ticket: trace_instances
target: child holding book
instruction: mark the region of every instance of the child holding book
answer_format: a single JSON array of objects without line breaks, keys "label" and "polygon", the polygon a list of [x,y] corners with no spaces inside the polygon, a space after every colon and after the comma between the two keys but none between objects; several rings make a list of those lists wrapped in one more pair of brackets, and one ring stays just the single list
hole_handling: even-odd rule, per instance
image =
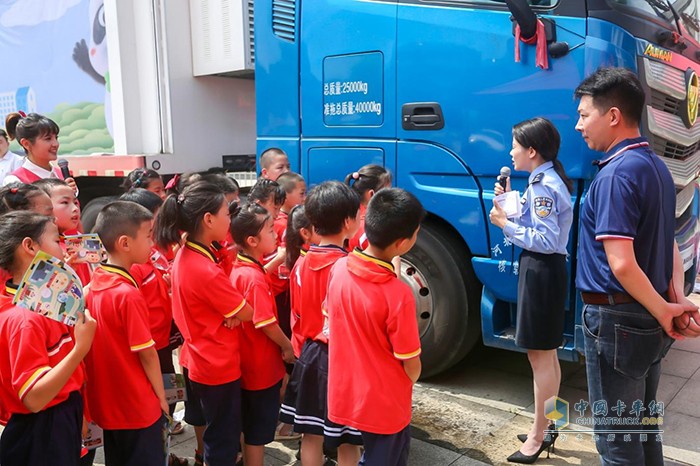
[{"label": "child holding book", "polygon": [[[51,199],[53,206],[53,214],[56,220],[56,224],[62,237],[60,241],[65,252],[66,248],[64,235],[70,235],[79,234],[80,220],[80,208],[75,193],[72,189],[65,181],[54,178],[48,178],[36,181],[33,184],[43,190]],[[90,266],[86,263],[74,263],[69,258],[69,263],[76,272],[84,286],[90,282],[92,273]]]},{"label": "child holding book", "polygon": [[0,267],[7,270],[11,276],[0,298],[0,340],[5,342],[0,348],[0,404],[7,424],[0,439],[0,465],[43,466],[47,464],[79,465],[83,416],[83,403],[80,391],[86,379],[81,363],[93,341],[96,323],[87,310],[78,320],[71,335],[71,330],[64,324],[12,304],[12,300],[21,280],[36,254],[41,251],[56,257],[63,256],[58,240],[58,231],[51,218],[26,211],[17,211],[0,216]]},{"label": "child holding book", "polygon": [[244,461],[247,466],[263,466],[264,446],[274,440],[280,403],[280,391],[285,371],[284,362],[293,363],[294,357],[291,343],[278,324],[277,310],[270,286],[269,278],[261,262],[264,255],[276,249],[277,244],[271,216],[265,209],[255,203],[233,212],[231,232],[240,250],[231,275],[232,285],[243,292],[246,300],[253,307],[253,320],[241,323],[241,385]]},{"label": "child holding book", "polygon": [[336,424],[327,419],[327,394],[328,338],[323,334],[324,320],[322,305],[325,298],[331,266],[339,259],[346,256],[347,252],[342,246],[346,240],[354,235],[358,226],[359,196],[345,184],[335,181],[328,181],[318,185],[311,190],[305,202],[306,214],[319,237],[319,245],[312,245],[298,270],[298,279],[291,280],[292,295],[297,293],[299,297],[300,323],[301,335],[305,342],[298,360],[295,364],[282,408],[281,421],[294,424],[294,431],[302,433],[301,459],[304,465],[321,465],[323,461],[323,447],[338,447],[338,462],[341,466],[356,465],[360,457],[361,434],[356,429]]},{"label": "child holding book", "polygon": [[399,188],[387,188],[377,192],[369,202],[365,219],[365,229],[369,244],[363,251],[355,250],[335,263],[331,271],[325,305],[328,315],[329,329],[328,417],[331,421],[350,426],[361,431],[365,450],[363,464],[367,466],[407,466],[410,439],[410,424],[412,408],[412,389],[420,374],[421,366],[419,357],[421,350],[415,311],[415,300],[409,287],[397,277],[391,260],[409,251],[415,243],[420,224],[425,214],[420,202],[411,194]]},{"label": "child holding book", "polygon": [[166,199],[157,219],[158,244],[178,244],[183,232],[187,234],[185,245],[177,252],[172,271],[173,316],[185,340],[180,355],[188,391],[185,413],[185,421],[194,426],[207,426],[203,434],[204,454],[196,453],[208,466],[230,465],[238,454],[241,429],[241,375],[239,341],[241,332],[234,327],[252,319],[253,310],[240,291],[235,288],[216,260],[211,243],[225,240],[230,224],[229,206],[222,191],[211,183],[199,181],[187,186],[179,195],[171,195]]},{"label": "child holding book", "polygon": [[149,260],[152,243],[151,239],[153,216],[147,209],[133,202],[116,201],[105,206],[99,213],[94,230],[101,238],[108,255],[107,262],[96,269],[86,297],[87,305],[92,310],[97,321],[97,330],[93,347],[86,360],[88,378],[87,389],[88,404],[92,418],[104,431],[104,452],[107,465],[129,465],[134,464],[161,466],[166,463],[164,437],[167,427],[166,415],[168,411],[158,357],[150,329],[147,303],[129,271],[134,264],[142,264]]}]

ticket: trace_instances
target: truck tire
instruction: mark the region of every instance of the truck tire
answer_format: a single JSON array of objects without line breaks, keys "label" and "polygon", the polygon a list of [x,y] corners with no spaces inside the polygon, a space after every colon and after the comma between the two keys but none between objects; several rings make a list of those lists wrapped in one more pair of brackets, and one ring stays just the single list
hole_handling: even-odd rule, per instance
[{"label": "truck tire", "polygon": [[91,232],[95,224],[97,216],[102,208],[106,205],[118,199],[120,196],[104,196],[92,199],[82,210],[81,215],[81,221],[83,226],[84,232]]},{"label": "truck tire", "polygon": [[444,228],[425,222],[421,228],[415,246],[406,254],[402,256],[401,279],[410,286],[416,300],[416,311],[422,348],[421,360],[422,364],[422,378],[434,376],[446,370],[464,358],[476,342],[480,334],[480,286],[473,272],[467,248]]}]

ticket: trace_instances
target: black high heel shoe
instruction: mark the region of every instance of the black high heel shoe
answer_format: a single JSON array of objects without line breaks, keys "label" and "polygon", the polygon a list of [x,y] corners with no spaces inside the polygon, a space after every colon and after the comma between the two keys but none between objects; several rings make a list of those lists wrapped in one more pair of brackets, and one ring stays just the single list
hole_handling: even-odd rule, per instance
[{"label": "black high heel shoe", "polygon": [[533,464],[539,457],[541,453],[545,450],[547,450],[547,458],[551,457],[550,456],[550,452],[553,448],[555,441],[554,437],[548,441],[547,440],[543,441],[539,449],[535,454],[531,455],[526,455],[518,450],[507,458],[507,462],[522,464]]},{"label": "black high heel shoe", "polygon": [[[551,436],[551,439],[555,439],[558,437],[558,433],[556,430],[555,424],[550,424],[547,429],[547,431],[545,434],[545,438],[546,440],[547,436]],[[528,436],[528,434],[517,434],[517,438],[523,443],[527,440]]]}]

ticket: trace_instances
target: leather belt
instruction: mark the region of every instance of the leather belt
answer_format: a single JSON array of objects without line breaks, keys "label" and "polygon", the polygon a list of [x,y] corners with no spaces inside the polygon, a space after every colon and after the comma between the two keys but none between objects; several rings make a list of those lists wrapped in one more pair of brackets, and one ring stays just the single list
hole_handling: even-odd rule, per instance
[{"label": "leather belt", "polygon": [[586,304],[597,305],[611,305],[633,303],[637,301],[631,296],[625,293],[621,293],[607,294],[601,293],[581,292],[582,301]]}]

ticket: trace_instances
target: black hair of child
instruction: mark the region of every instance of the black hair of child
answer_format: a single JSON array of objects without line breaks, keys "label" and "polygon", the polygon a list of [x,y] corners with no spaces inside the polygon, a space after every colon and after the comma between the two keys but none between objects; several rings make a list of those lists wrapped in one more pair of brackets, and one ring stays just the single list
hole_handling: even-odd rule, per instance
[{"label": "black hair of child", "polygon": [[231,222],[230,229],[234,242],[241,248],[247,248],[246,239],[251,236],[255,237],[261,232],[265,224],[270,218],[270,213],[263,207],[252,202],[241,207],[236,206],[231,209]]},{"label": "black hair of child", "polygon": [[425,217],[426,213],[418,199],[411,193],[400,188],[386,188],[377,192],[369,201],[365,218],[365,233],[370,244],[380,249],[385,249],[396,241],[402,239],[411,238]]},{"label": "black hair of child", "polygon": [[240,191],[240,188],[236,180],[229,176],[224,172],[208,172],[201,175],[200,180],[209,182],[219,187],[225,194],[236,193]]},{"label": "black hair of child", "polygon": [[161,180],[161,176],[154,170],[146,168],[136,168],[125,177],[122,187],[126,192],[132,189],[141,188],[147,189],[153,181]]},{"label": "black hair of child", "polygon": [[148,209],[151,213],[155,215],[156,211],[161,207],[164,201],[155,193],[144,188],[135,188],[123,194],[119,198],[119,200],[124,201],[134,202]]},{"label": "black hair of child", "polygon": [[345,178],[344,182],[362,197],[367,191],[371,190],[378,191],[378,190],[391,185],[392,179],[391,173],[382,166],[375,164],[369,164],[362,167],[358,171],[348,174]]},{"label": "black hair of child", "polygon": [[322,236],[334,235],[341,232],[346,219],[355,219],[360,205],[360,196],[348,186],[338,181],[325,181],[314,187],[308,194],[305,203],[306,214],[318,234]]},{"label": "black hair of child", "polygon": [[259,178],[251,189],[247,198],[250,203],[258,202],[261,203],[266,203],[271,198],[272,198],[276,206],[281,206],[284,204],[286,197],[286,193],[282,187],[275,181],[264,178]]},{"label": "black hair of child", "polygon": [[54,189],[58,187],[69,187],[69,185],[63,180],[56,178],[46,178],[44,179],[40,179],[31,183],[35,186],[41,189],[48,195],[51,197]]},{"label": "black hair of child", "polygon": [[32,210],[33,199],[38,196],[44,194],[43,190],[34,185],[17,182],[13,182],[0,189],[0,215],[13,211],[24,210]]},{"label": "black hair of child", "polygon": [[154,239],[157,245],[164,250],[169,250],[173,245],[181,243],[181,231],[192,235],[196,234],[204,217],[208,213],[215,215],[220,209],[225,199],[223,191],[214,184],[204,181],[197,181],[186,186],[180,194],[172,194],[167,197],[156,220]]},{"label": "black hair of child", "polygon": [[287,157],[285,151],[279,148],[269,148],[262,153],[260,157],[260,164],[261,168],[268,168],[271,164],[275,157],[279,156],[283,156]]},{"label": "black hair of child", "polygon": [[[16,111],[7,115],[5,122],[5,127],[10,140],[15,139],[21,143],[22,139],[28,140],[31,144],[35,143],[37,138],[47,135],[59,135],[59,127],[54,121],[47,117],[36,113],[31,113],[25,116]],[[26,154],[28,152],[27,148],[23,146]]]},{"label": "black hair of child", "polygon": [[286,194],[288,194],[295,190],[298,184],[305,181],[304,180],[303,176],[297,173],[293,172],[287,172],[282,174],[278,177],[276,181],[282,188]]},{"label": "black hair of child", "polygon": [[97,233],[102,241],[106,250],[111,254],[114,250],[116,242],[119,237],[124,236],[135,238],[139,230],[144,222],[153,220],[153,214],[146,208],[134,202],[124,201],[119,200],[106,205],[102,208],[97,217],[93,232]]},{"label": "black hair of child", "polygon": [[289,211],[287,226],[285,235],[286,251],[286,265],[289,271],[292,269],[297,260],[300,255],[301,249],[304,244],[304,240],[300,232],[301,228],[311,229],[312,225],[305,212],[305,206],[302,204],[294,207]]},{"label": "black hair of child", "polygon": [[40,215],[30,211],[13,211],[0,216],[0,245],[0,268],[7,270],[11,270],[15,261],[15,252],[25,238],[30,238],[37,243],[45,231],[46,226],[54,220],[50,217]]},{"label": "black hair of child", "polygon": [[166,192],[168,195],[173,194],[179,194],[188,186],[198,181],[201,181],[201,177],[202,175],[196,172],[187,172],[180,175],[179,174],[174,176],[175,179],[168,182],[166,186]]}]

